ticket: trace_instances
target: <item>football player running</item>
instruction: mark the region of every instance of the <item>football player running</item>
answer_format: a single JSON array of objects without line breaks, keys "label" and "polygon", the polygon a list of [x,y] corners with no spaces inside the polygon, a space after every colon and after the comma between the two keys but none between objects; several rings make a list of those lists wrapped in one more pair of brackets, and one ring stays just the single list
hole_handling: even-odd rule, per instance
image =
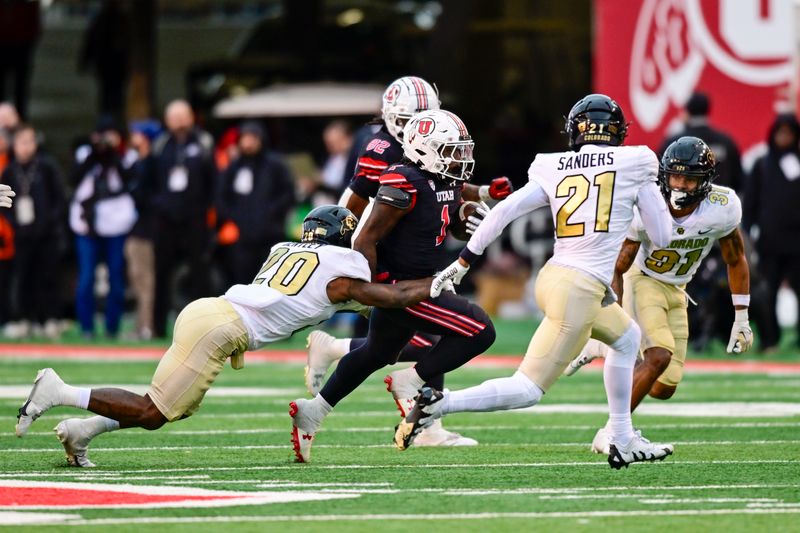
[{"label": "football player running", "polygon": [[[660,164],[659,183],[672,215],[672,239],[668,246],[656,246],[644,230],[640,217],[635,217],[618,257],[612,286],[622,301],[624,308],[642,328],[643,359],[638,360],[634,371],[631,402],[632,412],[647,395],[664,400],[671,398],[682,378],[689,334],[687,313],[688,299],[685,288],[715,243],[719,243],[728,271],[728,279],[735,311],[735,318],[727,348],[728,353],[744,353],[754,344],[748,316],[749,297],[749,268],[739,227],[742,215],[741,202],[731,188],[711,185],[717,174],[717,166],[713,152],[705,142],[696,137],[684,136],[671,143],[665,151]],[[591,360],[605,355],[608,347],[592,339],[564,372],[569,376]],[[609,429],[605,427],[597,431],[591,449],[597,453],[609,453]]]},{"label": "football player running", "polygon": [[27,400],[19,410],[16,432],[18,437],[24,436],[32,422],[54,406],[70,406],[88,410],[99,415],[85,419],[70,418],[58,424],[55,430],[66,451],[69,465],[86,467],[94,466],[87,456],[88,445],[94,437],[104,432],[133,427],[155,430],[167,423],[188,417],[194,413],[229,357],[234,368],[242,368],[244,352],[291,336],[297,330],[320,323],[339,311],[358,308],[361,304],[400,308],[415,304],[427,297],[431,280],[410,280],[391,285],[370,283],[371,275],[367,259],[349,246],[358,220],[350,211],[339,206],[321,206],[311,211],[304,220],[302,241],[276,244],[252,283],[248,285],[234,285],[221,297],[199,299],[186,306],[179,315],[174,326],[173,342],[160,361],[145,396],[114,388],[93,389],[68,385],[50,368],[39,371]]},{"label": "football player running", "polygon": [[571,151],[537,155],[529,170],[529,183],[492,210],[467,243],[459,258],[433,280],[431,295],[437,295],[446,281],[460,282],[471,264],[513,219],[549,204],[556,228],[554,254],[539,273],[536,283],[536,299],[545,316],[534,334],[518,371],[511,377],[490,380],[465,390],[442,392],[423,387],[409,416],[396,428],[395,443],[401,449],[407,448],[421,428],[447,413],[467,411],[492,411],[535,406],[591,336],[611,345],[604,369],[604,381],[609,407],[610,450],[608,462],[615,469],[634,462],[662,459],[673,452],[673,445],[651,443],[633,430],[630,411],[632,373],[641,338],[639,327],[619,306],[610,287],[617,253],[634,217],[634,206],[638,206],[646,232],[659,247],[668,245],[671,232],[669,215],[657,185],[658,159],[646,146],[622,146],[628,128],[621,108],[606,95],[592,94],[576,102],[565,123]]},{"label": "football player running", "polygon": [[[474,161],[472,155],[474,144],[463,122],[455,114],[442,110],[418,113],[406,125],[403,136],[404,154],[409,161],[391,166],[382,174],[372,213],[365,221],[353,247],[366,255],[375,278],[386,283],[432,275],[446,260],[446,251],[443,245],[448,229],[457,237],[466,238],[461,198],[462,183],[471,177]],[[487,314],[478,306],[451,292],[445,292],[403,309],[387,309],[377,305],[372,311],[366,341],[343,357],[314,400],[299,399],[289,405],[293,423],[292,439],[297,462],[309,461],[314,436],[325,418],[340,400],[354,390],[374,371],[396,362],[403,347],[420,331],[442,337],[414,367],[392,373],[391,391],[400,407],[412,402],[418,389],[433,378],[459,367],[488,348],[495,339],[494,328]]]},{"label": "football player running", "polygon": [[[441,107],[436,88],[422,78],[406,75],[389,84],[383,94],[379,129],[363,144],[356,163],[352,180],[339,202],[359,217],[362,225],[371,210],[371,202],[375,197],[380,186],[379,177],[390,165],[401,162],[403,154],[403,128],[415,114],[428,110],[437,110]],[[323,331],[314,331],[307,338],[308,360],[305,370],[305,382],[310,395],[315,396],[322,386],[330,366],[347,353],[361,346],[366,342],[366,338],[346,338],[338,339]],[[492,180],[489,185],[476,186],[465,182],[461,184],[462,200],[484,202],[501,200],[513,192],[513,186],[507,177],[500,177]],[[476,445],[478,441],[443,429],[438,421],[426,429],[417,439],[417,446],[453,446]],[[432,349],[441,338],[437,335],[420,332],[411,339],[401,352],[398,362],[417,361]],[[488,210],[484,203],[466,231],[471,233]],[[427,385],[438,389],[443,388],[443,376],[435,376]],[[401,416],[406,416],[408,406],[397,403]],[[391,378],[387,377],[387,387],[392,390]]]},{"label": "football player running", "polygon": [[13,202],[13,198],[16,194],[9,185],[4,184],[0,184],[0,207],[10,208]]}]

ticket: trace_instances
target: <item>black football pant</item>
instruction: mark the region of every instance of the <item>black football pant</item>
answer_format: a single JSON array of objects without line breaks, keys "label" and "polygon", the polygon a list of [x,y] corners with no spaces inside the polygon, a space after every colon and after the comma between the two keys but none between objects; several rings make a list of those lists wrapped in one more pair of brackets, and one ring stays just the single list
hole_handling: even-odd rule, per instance
[{"label": "black football pant", "polygon": [[[410,341],[404,346],[399,355],[397,362],[418,362],[436,346],[442,336],[422,332],[414,335]],[[441,374],[432,378],[425,383],[426,386],[439,390],[444,389],[444,375]],[[359,338],[351,338],[350,352],[364,345],[367,340],[366,336]]]},{"label": "black football pant", "polygon": [[369,331],[365,342],[342,358],[320,393],[332,407],[355,389],[375,371],[398,361],[399,354],[418,332],[442,336],[439,342],[420,358],[415,367],[420,377],[427,382],[461,366],[490,347],[495,339],[495,331],[492,323],[485,311],[462,296],[447,292],[436,298],[427,299],[414,306],[403,309],[389,309],[375,308],[371,314]]}]

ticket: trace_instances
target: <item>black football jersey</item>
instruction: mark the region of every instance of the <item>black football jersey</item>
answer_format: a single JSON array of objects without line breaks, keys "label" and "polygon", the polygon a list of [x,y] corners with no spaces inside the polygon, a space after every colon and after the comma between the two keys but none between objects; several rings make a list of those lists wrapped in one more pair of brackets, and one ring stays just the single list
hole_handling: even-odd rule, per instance
[{"label": "black football jersey", "polygon": [[412,194],[412,206],[407,213],[378,245],[378,263],[376,275],[380,278],[385,277],[398,280],[411,279],[430,276],[447,263],[449,259],[444,244],[449,224],[458,220],[458,210],[461,203],[461,183],[443,180],[435,174],[423,170],[412,164],[400,164],[389,167],[380,177],[380,185],[396,187]]},{"label": "black football jersey", "polygon": [[389,166],[400,161],[403,156],[403,149],[401,144],[382,126],[379,131],[367,140],[357,160],[353,178],[349,186],[354,193],[366,199],[375,197],[380,184],[379,177]]}]

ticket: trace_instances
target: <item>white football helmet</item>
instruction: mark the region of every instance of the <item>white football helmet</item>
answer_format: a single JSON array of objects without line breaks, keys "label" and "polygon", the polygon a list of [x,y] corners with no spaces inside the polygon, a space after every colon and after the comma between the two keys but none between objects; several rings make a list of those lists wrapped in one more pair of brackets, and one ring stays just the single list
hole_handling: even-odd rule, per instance
[{"label": "white football helmet", "polygon": [[388,131],[399,141],[402,141],[403,129],[408,120],[417,113],[422,111],[441,108],[437,90],[426,81],[418,77],[406,76],[398,79],[391,83],[383,93],[381,114]]},{"label": "white football helmet", "polygon": [[445,179],[466,181],[471,178],[475,163],[473,157],[474,143],[461,119],[451,112],[443,110],[432,110],[418,113],[405,126],[403,136],[404,155],[427,171],[438,174]]}]

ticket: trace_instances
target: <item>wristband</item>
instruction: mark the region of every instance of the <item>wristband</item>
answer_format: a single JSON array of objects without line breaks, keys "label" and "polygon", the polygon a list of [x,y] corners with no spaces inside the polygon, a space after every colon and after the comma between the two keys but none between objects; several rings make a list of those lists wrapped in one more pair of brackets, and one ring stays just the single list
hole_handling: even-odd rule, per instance
[{"label": "wristband", "polygon": [[459,256],[470,265],[478,258],[481,256],[469,250],[466,245],[461,252]]},{"label": "wristband", "polygon": [[740,310],[735,310],[735,322],[749,322],[748,309],[742,309]]},{"label": "wristband", "polygon": [[750,294],[732,294],[732,302],[734,306],[745,306],[749,307],[750,299]]},{"label": "wristband", "polygon": [[485,202],[492,200],[492,198],[490,194],[490,186],[488,185],[481,185],[478,190],[479,199]]}]

